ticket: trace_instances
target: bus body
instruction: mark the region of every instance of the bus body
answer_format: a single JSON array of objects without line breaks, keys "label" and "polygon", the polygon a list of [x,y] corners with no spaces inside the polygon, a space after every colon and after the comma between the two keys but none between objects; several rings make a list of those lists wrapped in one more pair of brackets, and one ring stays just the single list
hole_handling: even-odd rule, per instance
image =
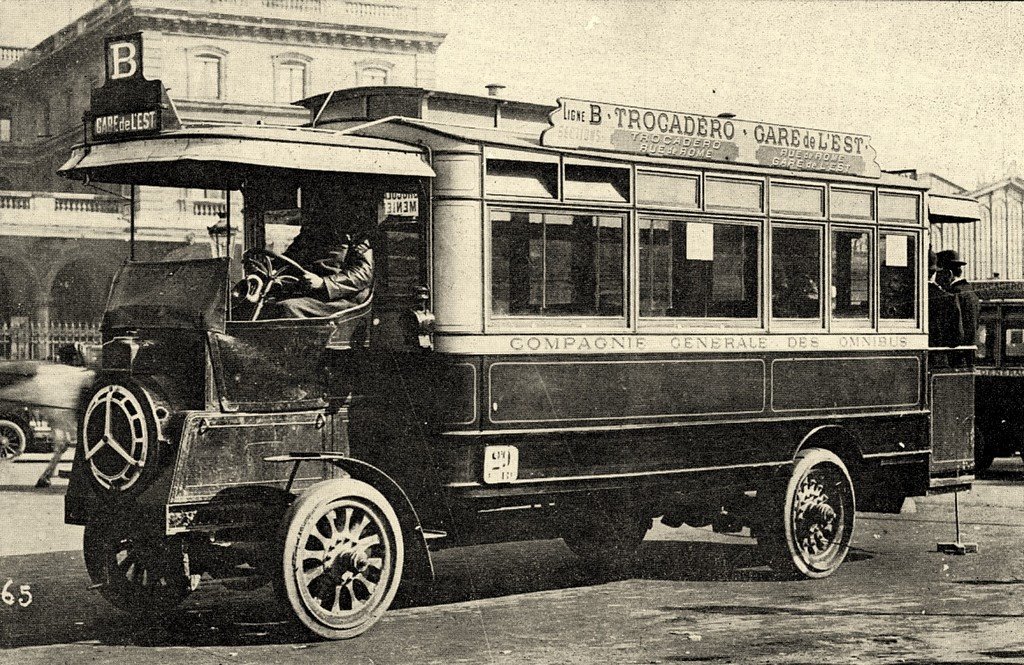
[{"label": "bus body", "polygon": [[561,536],[575,553],[603,565],[623,565],[654,519],[727,531],[749,527],[772,565],[783,572],[818,578],[834,572],[848,551],[856,510],[898,512],[905,497],[970,485],[972,464],[972,373],[953,350],[928,349],[925,294],[928,194],[913,181],[880,173],[866,137],[569,100],[553,107],[407,88],[356,88],[304,100],[313,118],[308,128],[179,127],[90,140],[61,169],[69,176],[99,181],[240,191],[244,199],[244,245],[256,250],[286,231],[310,182],[329,180],[347,203],[347,214],[377,219],[373,300],[329,319],[235,320],[231,288],[241,275],[229,259],[126,264],[114,282],[104,321],[104,369],[85,411],[66,506],[67,522],[85,525],[86,567],[111,602],[130,611],[167,610],[198,585],[200,577],[266,576],[306,627],[327,638],[351,637],[371,627],[401,588],[414,591],[432,575],[429,551],[441,546]]},{"label": "bus body", "polygon": [[1024,297],[1024,281],[985,281],[973,285],[980,299],[980,313],[977,333],[976,376],[976,467],[979,472],[987,470],[995,458],[1019,454],[1024,448],[1024,418],[1021,413],[1021,405],[1024,398]]}]

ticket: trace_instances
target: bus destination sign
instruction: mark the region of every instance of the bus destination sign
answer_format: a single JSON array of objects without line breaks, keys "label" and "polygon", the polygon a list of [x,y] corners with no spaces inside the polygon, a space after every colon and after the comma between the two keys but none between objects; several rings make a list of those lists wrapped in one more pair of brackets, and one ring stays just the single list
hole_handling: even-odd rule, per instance
[{"label": "bus destination sign", "polygon": [[124,136],[144,134],[158,131],[160,127],[160,109],[122,114],[114,114],[101,116],[93,118],[93,132],[95,137],[108,136]]},{"label": "bus destination sign", "polygon": [[148,135],[179,126],[171,104],[160,80],[149,80],[144,77],[144,48],[142,32],[105,38],[104,42],[106,75],[104,85],[92,91],[89,115],[89,123],[93,139],[101,140],[113,140]]},{"label": "bus destination sign", "polygon": [[541,145],[560,148],[604,150],[661,157],[747,164],[799,171],[825,172],[878,178],[881,172],[869,136],[686,113],[567,98],[560,98],[558,107],[549,116],[551,127],[542,134]]}]

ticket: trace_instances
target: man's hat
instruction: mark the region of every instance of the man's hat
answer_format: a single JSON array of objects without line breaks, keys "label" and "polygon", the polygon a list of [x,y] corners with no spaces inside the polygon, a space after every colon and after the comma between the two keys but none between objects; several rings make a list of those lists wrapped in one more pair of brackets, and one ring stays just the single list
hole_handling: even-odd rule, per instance
[{"label": "man's hat", "polygon": [[967,262],[960,259],[958,252],[955,250],[944,250],[937,253],[937,264],[940,269],[949,267],[966,265]]}]

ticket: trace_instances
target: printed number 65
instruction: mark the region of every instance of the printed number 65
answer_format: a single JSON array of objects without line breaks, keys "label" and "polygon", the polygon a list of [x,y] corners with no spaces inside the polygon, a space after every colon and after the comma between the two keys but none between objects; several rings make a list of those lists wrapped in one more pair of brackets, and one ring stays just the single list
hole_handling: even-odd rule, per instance
[{"label": "printed number 65", "polygon": [[14,581],[9,579],[3,587],[2,591],[0,591],[0,600],[7,605],[12,606],[16,603],[22,607],[26,607],[31,604],[33,598],[30,589],[30,585],[26,584],[20,585],[18,589],[19,595],[17,597],[9,590]]}]

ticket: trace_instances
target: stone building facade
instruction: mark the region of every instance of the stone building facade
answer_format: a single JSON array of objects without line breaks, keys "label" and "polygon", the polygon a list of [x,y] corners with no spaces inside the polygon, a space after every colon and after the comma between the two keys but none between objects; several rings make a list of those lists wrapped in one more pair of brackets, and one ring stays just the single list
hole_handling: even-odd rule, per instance
[{"label": "stone building facade", "polygon": [[[416,0],[102,0],[82,16],[33,47],[3,46],[5,38],[0,28],[0,330],[27,324],[45,328],[56,322],[98,323],[113,274],[127,256],[128,203],[124,191],[101,185],[101,191],[55,175],[83,133],[82,117],[93,89],[104,83],[103,39],[108,36],[143,32],[145,77],[163,80],[183,122],[297,124],[307,121],[309,112],[291,102],[323,91],[362,85],[435,86],[435,53],[446,36],[435,28],[429,3]],[[136,195],[137,259],[210,253],[210,229],[227,205],[224,191],[140,188]],[[0,14],[18,10],[18,0],[0,0]]]},{"label": "stone building facade", "polygon": [[1016,176],[1011,176],[965,194],[979,202],[981,220],[975,224],[952,224],[938,225],[932,229],[932,246],[941,249],[956,249],[967,263],[964,270],[965,277],[970,281],[999,280],[1024,280],[1024,179]]}]

